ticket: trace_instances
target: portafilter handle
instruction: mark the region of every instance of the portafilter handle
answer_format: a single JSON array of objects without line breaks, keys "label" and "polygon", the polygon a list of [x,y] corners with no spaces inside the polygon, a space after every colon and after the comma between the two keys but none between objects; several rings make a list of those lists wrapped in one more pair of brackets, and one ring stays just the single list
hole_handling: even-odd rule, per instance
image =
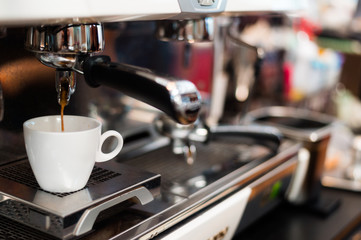
[{"label": "portafilter handle", "polygon": [[184,124],[191,124],[197,120],[199,111],[201,107],[201,97],[195,85],[191,82],[187,80],[182,80],[172,79],[160,76],[147,69],[125,64],[111,62],[110,56],[94,56],[85,60],[83,64],[84,77],[88,85],[92,87],[97,87],[101,85],[105,85],[118,90],[125,94],[148,104],[164,112],[174,120],[179,123]]}]

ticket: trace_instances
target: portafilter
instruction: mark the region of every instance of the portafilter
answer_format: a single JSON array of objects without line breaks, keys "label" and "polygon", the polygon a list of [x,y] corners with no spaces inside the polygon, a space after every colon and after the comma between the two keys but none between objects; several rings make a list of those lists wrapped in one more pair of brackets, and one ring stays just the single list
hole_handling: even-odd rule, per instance
[{"label": "portafilter", "polygon": [[110,56],[92,56],[95,54],[103,51],[104,43],[103,28],[101,24],[96,23],[92,24],[86,24],[55,26],[49,26],[33,27],[29,29],[25,45],[28,50],[35,52],[38,59],[44,64],[48,66],[53,67],[57,70],[56,79],[56,87],[58,94],[58,103],[63,90],[67,90],[67,103],[71,95],[75,90],[75,83],[74,72],[84,74],[85,80],[91,87],[97,87],[101,85],[105,85],[114,88],[131,97],[135,98],[155,107],[164,112],[174,120],[179,123],[184,124],[191,124],[197,120],[199,111],[201,106],[201,96],[194,84],[187,80],[173,78],[166,76],[161,76],[147,69],[120,63],[111,62]]}]

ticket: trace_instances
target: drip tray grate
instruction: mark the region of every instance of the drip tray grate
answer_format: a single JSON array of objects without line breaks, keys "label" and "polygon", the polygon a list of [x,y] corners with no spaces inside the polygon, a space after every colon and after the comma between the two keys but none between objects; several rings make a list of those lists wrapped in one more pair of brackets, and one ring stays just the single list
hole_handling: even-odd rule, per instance
[{"label": "drip tray grate", "polygon": [[4,217],[0,216],[0,240],[30,240],[28,239],[35,240],[54,240],[59,239],[54,237],[47,234],[41,232],[12,220]]},{"label": "drip tray grate", "polygon": [[[62,238],[76,235],[76,229],[81,229],[88,232],[99,212],[109,207],[113,207],[111,211],[115,210],[120,211],[123,205],[123,202],[128,204],[127,200],[134,197],[138,198],[140,203],[146,204],[153,199],[153,196],[160,193],[160,175],[148,172],[138,170],[129,166],[112,161],[108,161],[104,163],[97,163],[93,170],[87,185],[84,189],[70,193],[54,193],[43,191],[38,184],[28,160],[24,159],[0,167],[0,197],[5,196],[1,199],[0,210],[0,240],[1,240],[1,218],[4,217],[41,231],[56,237]],[[88,214],[83,210],[91,208],[93,214]],[[12,236],[7,236],[7,239],[22,239]],[[25,232],[25,230],[19,230],[19,232]],[[36,239],[30,237],[26,239]]]},{"label": "drip tray grate", "polygon": [[[29,161],[25,161],[17,164],[13,164],[0,168],[0,177],[2,177],[19,183],[27,186],[31,188],[43,191],[62,198],[63,197],[70,195],[75,192],[59,193],[48,192],[41,189],[37,182],[30,165]],[[94,186],[100,183],[103,183],[122,174],[115,172],[95,166],[93,170],[89,180],[87,184],[84,188],[89,188],[90,186]]]}]

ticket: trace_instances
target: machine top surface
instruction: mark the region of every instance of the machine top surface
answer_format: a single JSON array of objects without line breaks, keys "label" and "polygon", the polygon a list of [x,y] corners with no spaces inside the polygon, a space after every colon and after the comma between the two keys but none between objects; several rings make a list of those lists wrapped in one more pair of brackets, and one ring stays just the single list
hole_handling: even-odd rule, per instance
[{"label": "machine top surface", "polygon": [[197,18],[208,15],[224,13],[266,12],[289,11],[301,10],[307,8],[307,1],[287,0],[258,0],[254,1],[238,0],[155,0],[151,1],[143,0],[134,0],[130,1],[120,0],[106,0],[101,2],[90,0],[77,1],[65,0],[61,2],[54,2],[50,3],[44,0],[36,0],[32,1],[20,0],[9,1],[5,0],[0,0],[0,25],[22,25],[64,24],[71,23],[110,22],[126,21],[149,20],[157,20],[177,18],[180,19],[193,18]]}]

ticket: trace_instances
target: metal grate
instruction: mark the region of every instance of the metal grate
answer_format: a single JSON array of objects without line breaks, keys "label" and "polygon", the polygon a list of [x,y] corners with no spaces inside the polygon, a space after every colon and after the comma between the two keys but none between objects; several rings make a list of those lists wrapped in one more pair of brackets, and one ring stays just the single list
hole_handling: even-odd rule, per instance
[{"label": "metal grate", "polygon": [[0,216],[0,240],[30,240],[28,239],[35,240],[54,240],[58,238],[56,238],[46,234],[38,231],[19,223],[4,217]]},{"label": "metal grate", "polygon": [[[39,227],[35,224],[31,222],[29,214],[29,209],[28,205],[23,204],[23,203],[10,200],[5,200],[7,201],[2,201],[0,204],[0,215],[5,216],[16,221],[27,224],[28,225],[34,226],[37,228]],[[49,233],[53,233],[56,235],[61,235],[63,228],[64,222],[63,224],[63,219],[55,215],[51,214],[47,214],[50,218],[51,223],[50,228],[46,230]],[[1,233],[1,228],[0,231]]]},{"label": "metal grate", "polygon": [[[0,169],[0,176],[8,179],[22,184],[32,188],[44,191],[40,187],[37,182],[30,165],[29,161],[25,161],[18,164],[9,165],[4,167]],[[122,174],[105,169],[95,166],[93,170],[89,180],[85,188],[96,185],[100,183],[105,182],[113,178],[121,175]],[[75,192],[63,193],[59,193],[47,192],[53,195],[60,197],[64,197],[70,195]]]}]

